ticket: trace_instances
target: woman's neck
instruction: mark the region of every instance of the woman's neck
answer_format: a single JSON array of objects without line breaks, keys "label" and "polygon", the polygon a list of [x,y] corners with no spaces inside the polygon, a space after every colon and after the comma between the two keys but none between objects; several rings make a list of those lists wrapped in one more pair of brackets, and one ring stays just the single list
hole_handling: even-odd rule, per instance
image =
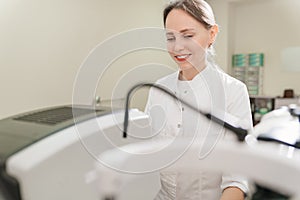
[{"label": "woman's neck", "polygon": [[179,75],[179,80],[188,81],[192,80],[195,76],[196,76],[202,71],[203,71],[204,68],[205,70],[205,66],[203,67],[200,69],[193,68],[195,67],[185,70],[180,70]]}]

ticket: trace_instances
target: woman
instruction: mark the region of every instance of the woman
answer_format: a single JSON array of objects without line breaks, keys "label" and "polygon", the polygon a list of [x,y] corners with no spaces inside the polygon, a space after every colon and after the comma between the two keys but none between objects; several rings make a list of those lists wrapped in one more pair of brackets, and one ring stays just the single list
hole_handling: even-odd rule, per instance
[{"label": "woman", "polygon": [[[201,110],[205,112],[211,113],[227,121],[240,126],[246,129],[250,129],[252,125],[250,105],[246,87],[243,83],[231,77],[219,70],[212,60],[212,50],[218,31],[218,27],[215,22],[214,15],[210,6],[203,0],[181,0],[170,3],[164,10],[164,25],[166,30],[167,44],[168,51],[170,55],[179,67],[178,71],[159,80],[157,84],[161,85],[167,88],[179,97],[195,105]],[[193,137],[199,142],[200,152],[200,159],[209,154],[218,141],[228,135],[225,129],[212,123],[178,102],[155,89],[151,88],[146,108],[146,113],[150,114],[153,130],[158,137]],[[245,179],[232,175],[202,171],[196,174],[189,174],[184,172],[170,173],[166,171],[161,171],[161,189],[156,198],[164,200],[169,199],[193,199],[214,200],[218,199],[227,200],[239,200],[244,198],[248,191],[247,181]]]}]

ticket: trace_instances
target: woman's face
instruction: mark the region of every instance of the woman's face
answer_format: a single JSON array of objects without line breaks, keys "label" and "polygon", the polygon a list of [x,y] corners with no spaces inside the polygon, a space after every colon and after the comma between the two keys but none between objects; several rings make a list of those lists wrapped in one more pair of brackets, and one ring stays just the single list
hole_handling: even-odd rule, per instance
[{"label": "woman's face", "polygon": [[182,72],[189,69],[195,68],[199,71],[205,68],[206,56],[206,51],[209,45],[213,43],[217,32],[217,26],[214,26],[208,30],[202,24],[187,13],[179,8],[171,10],[166,19],[166,29],[167,45],[168,51],[171,56],[174,60],[179,66]]}]

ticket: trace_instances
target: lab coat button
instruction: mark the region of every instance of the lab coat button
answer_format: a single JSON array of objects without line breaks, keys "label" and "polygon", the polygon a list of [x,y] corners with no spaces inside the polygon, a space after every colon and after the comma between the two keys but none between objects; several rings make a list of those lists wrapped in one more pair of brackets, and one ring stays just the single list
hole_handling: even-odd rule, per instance
[{"label": "lab coat button", "polygon": [[177,124],[177,127],[180,128],[181,126],[181,124]]},{"label": "lab coat button", "polygon": [[184,107],[182,107],[182,111],[184,111]]},{"label": "lab coat button", "polygon": [[187,94],[187,90],[186,91],[185,89],[184,94]]}]

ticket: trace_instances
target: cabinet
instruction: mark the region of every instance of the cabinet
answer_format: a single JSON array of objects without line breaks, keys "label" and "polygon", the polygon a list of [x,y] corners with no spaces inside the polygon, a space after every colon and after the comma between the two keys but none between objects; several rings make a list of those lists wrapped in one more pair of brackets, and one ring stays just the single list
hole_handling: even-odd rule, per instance
[{"label": "cabinet", "polygon": [[233,76],[239,80],[245,83],[247,87],[249,95],[262,95],[263,93],[263,72],[264,58],[264,54],[260,53],[252,53],[248,54],[234,54],[232,58]]},{"label": "cabinet", "polygon": [[282,107],[283,106],[289,106],[292,104],[297,105],[299,108],[300,104],[300,99],[299,97],[293,98],[284,98],[268,96],[250,96],[250,102],[252,115],[253,125],[255,125],[260,122],[261,119],[263,115],[275,109],[278,109]]},{"label": "cabinet", "polygon": [[255,125],[260,122],[262,116],[267,113],[273,110],[274,110],[275,104],[275,97],[257,96],[250,96],[250,101],[252,116],[253,125]]}]

